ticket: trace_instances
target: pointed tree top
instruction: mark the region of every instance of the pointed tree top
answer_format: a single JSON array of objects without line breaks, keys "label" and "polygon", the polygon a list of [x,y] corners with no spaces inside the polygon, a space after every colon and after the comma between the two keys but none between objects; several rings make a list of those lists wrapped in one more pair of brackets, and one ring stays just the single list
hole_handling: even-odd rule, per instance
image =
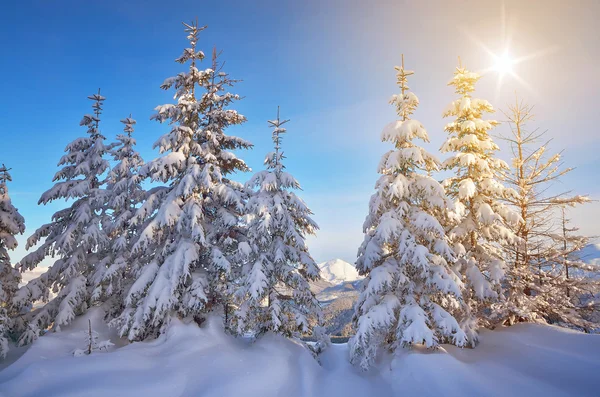
[{"label": "pointed tree top", "polygon": [[207,28],[207,25],[199,27],[198,23],[198,19],[196,17],[196,21],[194,21],[188,24],[189,23],[182,22],[185,28],[185,32],[188,33],[187,39],[191,41],[192,47],[193,48],[195,48],[195,44],[197,43],[199,34],[202,31]]},{"label": "pointed tree top", "polygon": [[401,65],[400,67],[396,66],[395,68],[397,71],[397,84],[400,86],[403,97],[405,93],[405,91],[409,90],[409,88],[407,84],[407,77],[414,74],[414,71],[410,70],[406,70],[404,64],[404,56],[405,55],[401,54]]},{"label": "pointed tree top", "polygon": [[414,110],[418,104],[418,101],[414,95],[407,95],[407,93],[410,89],[407,83],[408,81],[408,76],[414,75],[414,71],[405,69],[404,62],[404,55],[401,53],[401,66],[395,66],[397,81],[398,86],[401,88],[401,96],[395,96],[391,103],[395,103],[397,108],[398,113],[402,118],[402,120],[406,120],[408,117]]},{"label": "pointed tree top", "polygon": [[275,161],[277,165],[281,144],[281,138],[280,134],[284,134],[287,130],[281,126],[290,121],[289,119],[281,121],[280,118],[280,108],[278,105],[277,110],[277,116],[276,120],[268,120],[269,125],[274,128],[272,134],[272,139],[274,143],[275,147],[276,159]]},{"label": "pointed tree top", "polygon": [[454,78],[447,84],[455,86],[455,92],[461,95],[466,97],[470,96],[469,93],[475,91],[475,85],[481,76],[476,73],[469,71],[462,63],[460,56],[459,55],[458,60],[459,64],[454,72]]},{"label": "pointed tree top", "polygon": [[100,92],[101,92],[99,87],[97,95],[96,93],[90,96],[88,96],[88,99],[95,101],[99,103],[100,103],[106,99],[106,98],[101,95]]},{"label": "pointed tree top", "polygon": [[[7,168],[4,163],[3,163],[1,167],[0,168],[0,184],[4,184],[8,181],[12,181],[12,179],[8,171],[10,171],[10,168]],[[0,192],[1,193],[6,193],[4,192]]]},{"label": "pointed tree top", "polygon": [[132,118],[132,117],[131,113],[127,118],[120,120],[121,123],[125,124],[125,126],[123,130],[127,133],[130,138],[131,136],[131,134],[134,130],[133,125],[137,124],[136,123],[136,120]]},{"label": "pointed tree top", "polygon": [[182,22],[182,23],[185,27],[185,31],[191,34],[196,35],[201,31],[207,28],[207,25],[199,27],[198,20],[196,16],[196,20],[188,24],[189,23]]}]

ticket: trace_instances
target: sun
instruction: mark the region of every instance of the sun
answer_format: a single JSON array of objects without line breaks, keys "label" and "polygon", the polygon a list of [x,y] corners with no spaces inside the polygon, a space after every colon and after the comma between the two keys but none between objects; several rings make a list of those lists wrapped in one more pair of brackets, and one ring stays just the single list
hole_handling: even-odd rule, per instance
[{"label": "sun", "polygon": [[501,15],[499,36],[500,40],[498,52],[494,52],[478,39],[477,35],[471,33],[467,27],[461,27],[462,32],[474,43],[489,56],[491,66],[477,70],[478,74],[483,75],[491,72],[497,76],[496,89],[496,96],[498,96],[503,88],[503,84],[507,81],[506,77],[517,82],[522,87],[535,96],[535,91],[524,79],[520,77],[517,70],[519,65],[525,62],[534,60],[558,49],[556,46],[532,52],[525,55],[514,57],[511,48],[512,40],[515,27],[508,23],[509,19],[506,14],[505,6],[501,5],[500,15]]},{"label": "sun", "polygon": [[497,72],[502,76],[508,74],[513,74],[513,66],[516,62],[509,56],[511,55],[506,51],[500,55],[495,55],[495,63],[493,69]]}]

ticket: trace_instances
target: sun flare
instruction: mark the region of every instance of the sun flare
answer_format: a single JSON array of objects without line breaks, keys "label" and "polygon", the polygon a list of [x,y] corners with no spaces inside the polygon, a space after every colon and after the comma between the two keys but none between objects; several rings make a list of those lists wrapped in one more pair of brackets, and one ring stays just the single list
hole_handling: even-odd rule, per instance
[{"label": "sun flare", "polygon": [[495,56],[495,63],[493,69],[501,75],[512,74],[513,70],[513,66],[515,62],[509,55],[508,51],[506,51],[499,56]]},{"label": "sun flare", "polygon": [[493,51],[474,34],[467,28],[462,28],[463,33],[474,43],[489,56],[490,61],[490,66],[477,70],[477,73],[483,75],[491,72],[496,75],[496,97],[502,90],[507,81],[514,80],[519,86],[523,88],[531,94],[536,95],[533,89],[518,73],[518,66],[525,62],[531,61],[544,56],[559,49],[555,46],[535,51],[525,55],[513,57],[513,51],[511,51],[512,38],[515,33],[506,14],[505,7],[501,6],[500,33],[500,42],[496,43],[498,52]]}]

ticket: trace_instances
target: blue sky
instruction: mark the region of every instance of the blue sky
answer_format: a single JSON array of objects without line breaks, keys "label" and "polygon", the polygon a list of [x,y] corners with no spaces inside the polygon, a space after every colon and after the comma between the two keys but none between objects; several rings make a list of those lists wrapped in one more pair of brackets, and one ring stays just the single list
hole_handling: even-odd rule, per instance
[{"label": "blue sky", "polygon": [[[313,255],[318,262],[337,257],[353,262],[362,237],[362,224],[377,175],[376,165],[388,146],[379,142],[380,129],[396,117],[387,100],[397,91],[393,66],[400,62],[400,54],[405,53],[406,67],[416,71],[409,84],[422,102],[414,116],[428,128],[432,143],[424,146],[435,154],[445,138],[441,111],[456,96],[447,85],[460,55],[466,67],[482,72],[494,62],[478,42],[499,54],[511,35],[510,52],[515,57],[538,54],[514,67],[522,82],[507,75],[498,91],[496,73],[485,73],[475,93],[501,110],[518,92],[521,98],[537,107],[534,126],[548,131],[553,150],[565,150],[565,163],[576,168],[556,189],[571,190],[600,198],[597,116],[600,88],[597,66],[600,61],[600,30],[594,18],[600,14],[600,3],[592,1],[569,4],[557,1],[504,2],[483,1],[303,1],[299,2],[253,1],[205,2],[197,1],[106,1],[99,2],[26,0],[3,3],[0,24],[2,94],[0,98],[0,161],[13,168],[12,200],[26,218],[28,236],[65,203],[37,206],[41,193],[51,187],[56,165],[66,144],[86,131],[78,125],[82,115],[91,111],[87,97],[100,87],[107,98],[101,131],[111,140],[123,128],[118,120],[131,113],[138,121],[136,132],[140,153],[148,160],[158,155],[151,145],[169,127],[149,120],[156,105],[172,102],[172,93],[160,90],[161,81],[183,70],[174,61],[186,44],[181,22],[196,19],[210,27],[201,35],[200,47],[208,54],[215,45],[224,52],[225,68],[232,77],[243,79],[234,90],[244,97],[236,108],[249,119],[247,123],[230,131],[255,143],[254,150],[239,154],[256,170],[261,169],[263,156],[272,148],[266,120],[274,117],[278,104],[284,118],[291,118],[284,142],[288,170],[299,179],[305,190],[301,193],[321,227],[318,237],[309,240]],[[600,234],[600,205],[593,203],[571,213],[585,234]],[[17,261],[24,252],[24,242],[13,257]],[[496,133],[508,133],[508,125],[501,125]],[[499,155],[508,160],[507,150]]]}]

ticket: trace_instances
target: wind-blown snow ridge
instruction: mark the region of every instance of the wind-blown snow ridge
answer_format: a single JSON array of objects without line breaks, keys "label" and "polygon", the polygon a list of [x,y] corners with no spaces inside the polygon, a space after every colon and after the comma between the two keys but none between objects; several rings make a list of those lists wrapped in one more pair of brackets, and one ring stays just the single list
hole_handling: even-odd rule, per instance
[{"label": "wind-blown snow ridge", "polygon": [[340,259],[334,259],[329,261],[318,264],[320,270],[321,276],[324,280],[333,284],[339,284],[345,282],[350,282],[362,279],[355,267],[351,264]]}]

